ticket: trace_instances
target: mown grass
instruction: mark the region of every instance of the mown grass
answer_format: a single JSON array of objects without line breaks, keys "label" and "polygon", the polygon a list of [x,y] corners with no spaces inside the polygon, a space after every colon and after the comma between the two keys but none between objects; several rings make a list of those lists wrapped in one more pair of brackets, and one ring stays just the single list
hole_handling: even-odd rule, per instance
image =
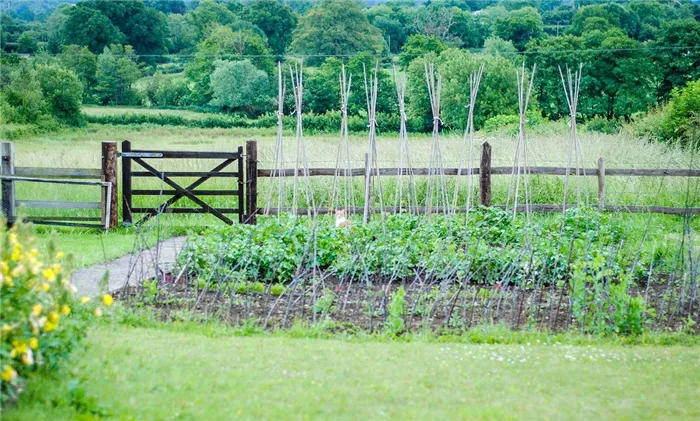
[{"label": "mown grass", "polygon": [[696,347],[667,347],[600,345],[578,346],[537,343],[494,345],[366,340],[359,343],[340,340],[308,339],[269,335],[248,337],[206,336],[204,330],[183,332],[160,329],[101,325],[89,332],[87,350],[79,352],[53,377],[36,376],[17,405],[3,412],[4,420],[39,420],[110,419],[123,420],[308,419],[694,419],[700,416],[700,402],[696,395],[700,385],[700,350]]}]

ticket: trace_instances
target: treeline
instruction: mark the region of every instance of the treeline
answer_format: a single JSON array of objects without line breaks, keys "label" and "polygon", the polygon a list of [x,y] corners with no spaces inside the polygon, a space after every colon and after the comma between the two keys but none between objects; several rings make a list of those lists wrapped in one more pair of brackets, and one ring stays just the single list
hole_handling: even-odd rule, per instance
[{"label": "treeline", "polygon": [[[624,2],[523,0],[519,1],[446,0],[422,2],[406,1],[360,2],[343,0],[309,1],[253,0],[245,1],[86,1],[75,4],[52,2],[20,2],[2,15],[3,76],[0,82],[3,98],[3,119],[33,120],[22,116],[26,107],[16,89],[26,74],[36,74],[35,89],[41,86],[38,75],[50,68],[71,73],[72,97],[91,104],[197,108],[237,114],[246,118],[256,118],[273,110],[277,84],[276,61],[291,63],[303,57],[305,69],[305,111],[321,115],[340,109],[339,73],[343,63],[352,79],[349,114],[361,117],[365,114],[364,69],[372,70],[379,61],[379,84],[378,113],[392,117],[397,114],[392,66],[408,75],[408,112],[412,127],[428,130],[432,122],[423,72],[425,62],[434,62],[443,77],[443,120],[446,128],[463,129],[466,117],[468,75],[482,65],[486,66],[475,117],[477,128],[484,126],[488,120],[516,113],[515,72],[524,62],[529,70],[536,64],[534,112],[552,120],[569,116],[558,67],[583,68],[579,111],[582,119],[626,120],[668,100],[673,91],[700,77],[700,4],[684,1],[638,1]],[[80,123],[80,117],[67,118],[65,114],[54,114],[57,120]],[[294,111],[291,96],[285,105],[288,112]],[[56,108],[43,103],[43,111]],[[42,90],[41,101],[49,101]]]}]

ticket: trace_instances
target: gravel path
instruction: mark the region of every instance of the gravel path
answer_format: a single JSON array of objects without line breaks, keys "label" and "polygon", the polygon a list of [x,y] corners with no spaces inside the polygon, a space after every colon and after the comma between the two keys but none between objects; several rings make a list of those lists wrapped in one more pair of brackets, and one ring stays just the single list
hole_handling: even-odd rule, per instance
[{"label": "gravel path", "polygon": [[121,288],[127,284],[136,285],[147,279],[153,278],[156,274],[156,267],[167,272],[175,263],[186,242],[186,237],[182,236],[168,239],[149,249],[127,255],[115,260],[95,265],[74,271],[71,276],[71,280],[78,290],[77,294],[81,296],[97,296],[100,292],[100,282],[107,271],[109,272],[108,287],[109,292]]}]

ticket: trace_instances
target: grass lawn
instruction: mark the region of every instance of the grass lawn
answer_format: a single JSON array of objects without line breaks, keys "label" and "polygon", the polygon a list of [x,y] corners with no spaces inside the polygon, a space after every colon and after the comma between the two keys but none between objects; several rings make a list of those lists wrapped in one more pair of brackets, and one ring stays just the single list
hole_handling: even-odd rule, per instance
[{"label": "grass lawn", "polygon": [[[82,414],[103,412],[102,419],[137,420],[319,419],[666,419],[698,419],[700,415],[700,347],[521,345],[481,345],[452,343],[351,341],[265,336],[241,337],[222,336],[210,337],[197,332],[180,333],[162,329],[102,325],[94,328],[87,339],[88,351],[77,352],[55,380],[40,376],[28,389],[16,407],[3,413],[3,421],[96,419]],[[72,383],[72,396],[68,384],[72,378],[83,380]]]}]

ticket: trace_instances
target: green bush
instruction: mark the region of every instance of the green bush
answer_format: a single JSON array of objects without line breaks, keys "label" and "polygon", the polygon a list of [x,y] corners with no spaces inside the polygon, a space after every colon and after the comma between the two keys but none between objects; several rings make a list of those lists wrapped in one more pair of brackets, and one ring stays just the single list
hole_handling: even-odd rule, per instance
[{"label": "green bush", "polygon": [[684,144],[688,144],[697,145],[700,137],[700,79],[687,84],[684,88],[673,90],[670,102],[664,110],[664,116],[659,128],[663,140],[678,140]]},{"label": "green bush", "polygon": [[38,249],[32,246],[31,232],[27,227],[19,225],[7,231],[1,229],[0,292],[3,300],[0,309],[0,354],[2,363],[0,369],[0,403],[15,399],[29,373],[40,369],[52,370],[65,360],[84,335],[90,319],[102,315],[102,306],[112,305],[112,297],[108,295],[103,296],[101,305],[96,307],[87,297],[77,301],[74,296],[75,287],[70,283],[64,255],[50,247],[46,258],[40,255]]},{"label": "green bush", "polygon": [[617,119],[609,119],[600,116],[596,116],[586,122],[584,126],[587,131],[608,134],[615,134],[619,133],[622,127],[621,122]]},{"label": "green bush", "polygon": [[[490,118],[484,123],[482,130],[487,133],[500,132],[512,135],[517,134],[519,130],[520,119],[519,115],[504,115],[500,114]],[[547,120],[534,110],[531,110],[526,113],[526,128],[533,128],[538,126],[547,121]]]}]

